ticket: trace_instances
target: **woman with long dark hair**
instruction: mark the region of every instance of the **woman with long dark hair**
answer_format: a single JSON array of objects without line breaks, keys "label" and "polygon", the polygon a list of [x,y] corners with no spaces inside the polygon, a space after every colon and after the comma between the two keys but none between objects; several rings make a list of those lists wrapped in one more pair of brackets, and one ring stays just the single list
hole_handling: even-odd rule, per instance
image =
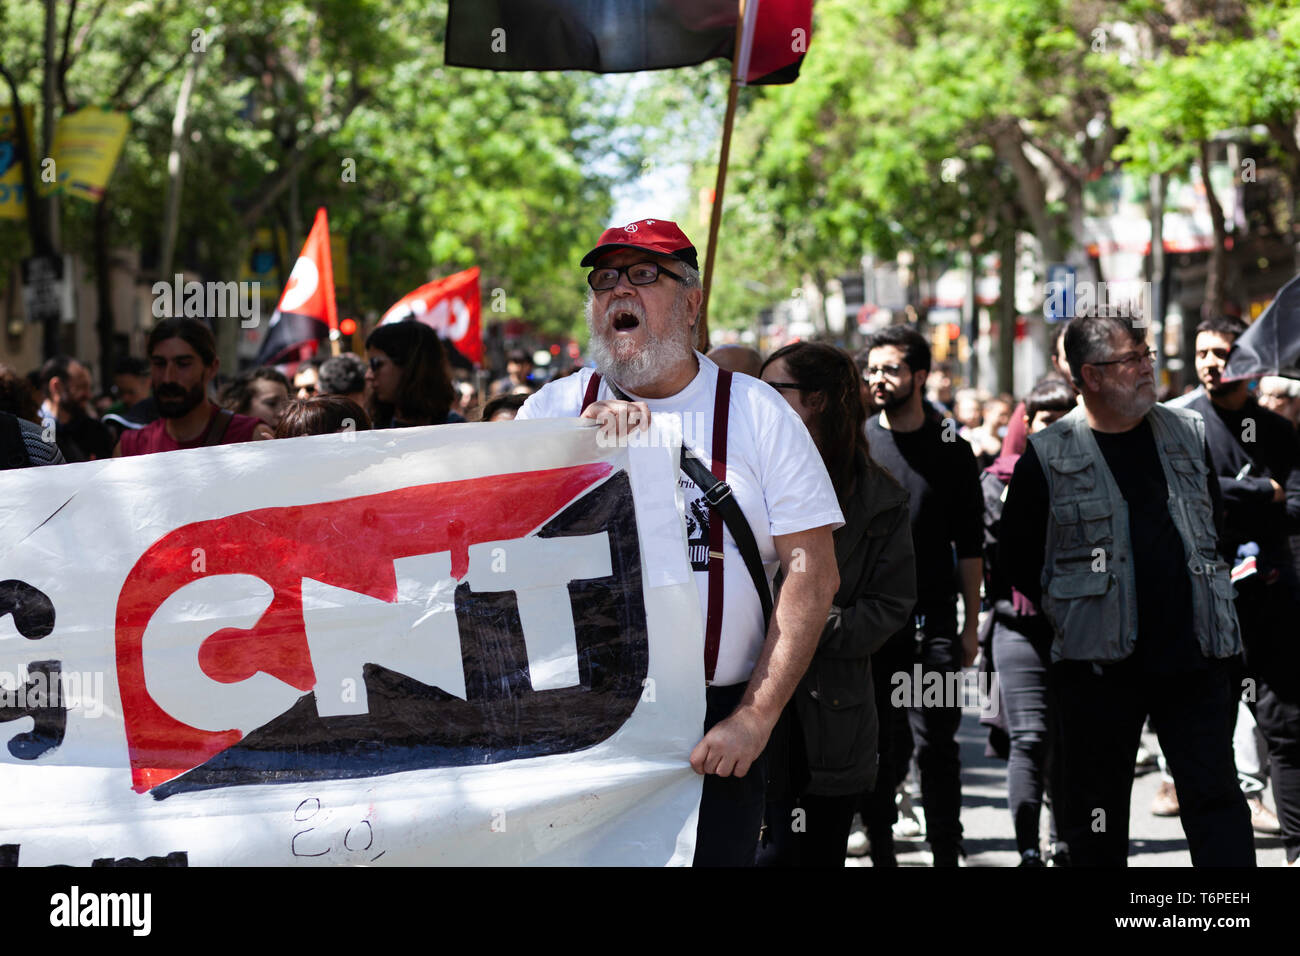
[{"label": "woman with long dark hair", "polygon": [[766,838],[758,860],[763,865],[800,866],[843,866],[852,819],[862,794],[875,783],[878,721],[870,656],[906,623],[915,601],[915,573],[907,492],[868,455],[859,372],[851,357],[833,346],[797,342],[773,353],[762,367],[761,378],[779,391],[808,427],[835,489],[846,523],[833,533],[841,583],[813,661],[783,715],[788,752],[784,779],[773,779],[768,804]]},{"label": "woman with long dark hair", "polygon": [[463,422],[463,418],[450,410],[457,397],[451,381],[445,351],[436,332],[429,326],[417,321],[406,321],[377,326],[365,340],[369,367],[366,377],[369,394],[369,412],[375,428],[382,428]]}]

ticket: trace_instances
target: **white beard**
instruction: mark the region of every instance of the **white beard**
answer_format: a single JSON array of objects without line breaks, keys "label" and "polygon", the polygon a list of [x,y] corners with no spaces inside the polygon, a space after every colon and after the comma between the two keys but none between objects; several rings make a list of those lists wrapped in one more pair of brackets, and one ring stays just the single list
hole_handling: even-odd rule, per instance
[{"label": "white beard", "polygon": [[[586,314],[590,336],[588,349],[598,371],[614,382],[634,392],[659,380],[692,355],[694,330],[686,321],[687,296],[683,292],[675,300],[669,318],[669,333],[662,335],[654,333],[648,325],[644,307],[634,299],[609,303],[598,329],[595,317],[594,296],[588,298]],[[645,343],[640,346],[630,339],[620,339],[612,329],[612,315],[619,312],[631,312],[645,328]]]}]

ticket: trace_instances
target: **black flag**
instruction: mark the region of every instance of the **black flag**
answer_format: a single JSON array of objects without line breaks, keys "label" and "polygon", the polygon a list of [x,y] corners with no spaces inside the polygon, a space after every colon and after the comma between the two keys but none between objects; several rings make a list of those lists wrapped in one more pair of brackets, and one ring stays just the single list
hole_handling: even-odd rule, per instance
[{"label": "black flag", "polygon": [[1300,379],[1300,276],[1296,276],[1285,285],[1261,315],[1236,341],[1222,377],[1225,382],[1269,375],[1278,375]]}]

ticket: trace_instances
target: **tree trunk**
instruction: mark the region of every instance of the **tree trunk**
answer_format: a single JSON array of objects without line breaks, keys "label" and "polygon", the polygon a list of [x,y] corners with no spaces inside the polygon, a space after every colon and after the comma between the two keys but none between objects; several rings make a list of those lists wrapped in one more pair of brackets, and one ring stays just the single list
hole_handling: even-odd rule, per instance
[{"label": "tree trunk", "polygon": [[[51,157],[55,131],[58,90],[58,64],[56,54],[56,42],[58,34],[57,0],[46,0],[46,17],[44,37],[44,78],[42,96],[43,149],[42,160]],[[51,193],[44,202],[44,209],[51,246],[58,249],[60,233],[58,193]],[[28,202],[33,202],[36,197],[31,197]]]},{"label": "tree trunk", "polygon": [[163,244],[160,262],[160,279],[171,282],[174,255],[178,229],[180,206],[183,182],[183,166],[186,147],[185,131],[187,126],[189,103],[202,59],[203,54],[196,52],[183,78],[173,118],[171,146],[167,163],[168,185],[163,228]]},{"label": "tree trunk", "polygon": [[116,359],[115,350],[115,325],[111,289],[111,274],[110,270],[108,194],[107,190],[96,206],[94,218],[94,258],[96,277],[97,311],[97,329],[99,349],[100,382],[102,388],[111,384]]},{"label": "tree trunk", "polygon": [[1009,126],[995,136],[995,145],[998,156],[1011,167],[1016,179],[1018,200],[1032,224],[1046,263],[1063,262],[1064,251],[1057,235],[1056,223],[1047,210],[1046,189],[1039,171],[1024,153],[1022,136],[1017,128]]},{"label": "tree trunk", "polygon": [[978,387],[980,374],[979,351],[979,305],[977,295],[977,288],[980,254],[979,245],[972,240],[968,250],[968,262],[963,321],[968,348],[968,360],[966,373],[967,383],[970,387]]},{"label": "tree trunk", "polygon": [[1000,292],[999,315],[1000,334],[998,341],[997,373],[998,391],[1015,394],[1014,367],[1015,336],[1017,321],[1016,296],[1016,237],[1014,209],[1007,203],[1000,228],[1001,235],[1000,264]]},{"label": "tree trunk", "polygon": [[1210,142],[1202,140],[1200,144],[1200,157],[1201,173],[1213,227],[1213,245],[1208,263],[1204,302],[1202,308],[1203,319],[1223,315],[1227,267],[1226,248],[1226,229],[1222,207],[1218,200],[1210,179]]},{"label": "tree trunk", "polygon": [[1151,266],[1150,282],[1151,294],[1143,297],[1143,305],[1150,309],[1150,314],[1144,315],[1143,319],[1150,324],[1156,356],[1154,371],[1158,385],[1165,362],[1164,347],[1164,314],[1163,287],[1165,271],[1165,253],[1163,245],[1163,219],[1165,202],[1166,176],[1162,174],[1152,174],[1150,178]]}]

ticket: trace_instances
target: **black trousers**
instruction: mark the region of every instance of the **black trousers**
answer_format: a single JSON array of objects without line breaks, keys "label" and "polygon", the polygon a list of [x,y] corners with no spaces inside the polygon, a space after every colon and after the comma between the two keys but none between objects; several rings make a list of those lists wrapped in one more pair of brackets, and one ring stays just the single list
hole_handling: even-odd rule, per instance
[{"label": "black trousers", "polygon": [[[767,769],[766,750],[753,764],[744,777],[705,774],[697,825],[696,846],[693,865],[698,867],[753,866],[764,812]],[[747,683],[722,687],[707,687],[704,733],[730,715],[743,697]]]},{"label": "black trousers", "polygon": [[877,867],[895,864],[892,825],[896,818],[894,791],[905,775],[915,747],[926,820],[926,833],[937,863],[955,861],[963,832],[960,821],[961,790],[959,746],[955,737],[962,717],[961,701],[944,701],[944,706],[911,706],[912,694],[900,694],[900,688],[909,689],[915,684],[915,665],[920,664],[922,675],[937,671],[942,675],[941,686],[949,686],[948,674],[960,673],[962,667],[960,642],[951,608],[915,617],[917,624],[894,635],[871,661],[880,728],[878,786],[865,798],[862,809],[871,844],[872,860]]},{"label": "black trousers", "polygon": [[765,841],[758,853],[757,862],[758,866],[795,867],[844,867],[847,842],[859,798],[858,794],[843,796],[805,795],[798,798],[767,803]]},{"label": "black trousers", "polygon": [[1009,730],[1010,750],[1007,767],[1008,798],[1019,853],[1039,848],[1039,829],[1044,790],[1052,797],[1051,838],[1053,843],[1060,844],[1055,803],[1059,788],[1053,774],[1060,761],[1053,760],[1055,721],[1048,690],[1052,630],[1044,617],[1026,619],[995,619],[992,640],[994,663]]},{"label": "black trousers", "polygon": [[1296,623],[1300,610],[1294,591],[1283,581],[1270,586],[1247,581],[1240,586],[1237,606],[1245,648],[1245,676],[1254,683],[1244,686],[1245,697],[1267,742],[1271,783],[1288,862],[1300,859],[1300,637]]},{"label": "black trousers", "polygon": [[1177,782],[1181,819],[1194,866],[1254,866],[1255,858],[1249,810],[1237,781],[1232,748],[1237,696],[1233,674],[1235,662],[1212,662],[1205,670],[1153,675],[1133,659],[1098,667],[1088,662],[1064,661],[1053,664],[1051,678],[1059,708],[1062,788],[1058,820],[1075,866],[1127,866],[1129,814],[1135,760],[1143,723],[1150,714],[1172,774]]}]

